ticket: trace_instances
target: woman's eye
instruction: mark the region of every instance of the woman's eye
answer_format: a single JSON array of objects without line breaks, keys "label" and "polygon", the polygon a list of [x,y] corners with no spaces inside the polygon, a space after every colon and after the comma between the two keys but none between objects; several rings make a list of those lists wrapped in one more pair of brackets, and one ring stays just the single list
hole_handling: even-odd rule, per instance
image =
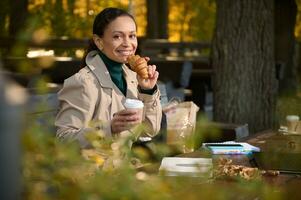
[{"label": "woman's eye", "polygon": [[135,34],[128,36],[133,39],[137,38],[136,37],[136,35]]},{"label": "woman's eye", "polygon": [[118,35],[116,35],[112,37],[115,39],[118,39],[122,37]]}]

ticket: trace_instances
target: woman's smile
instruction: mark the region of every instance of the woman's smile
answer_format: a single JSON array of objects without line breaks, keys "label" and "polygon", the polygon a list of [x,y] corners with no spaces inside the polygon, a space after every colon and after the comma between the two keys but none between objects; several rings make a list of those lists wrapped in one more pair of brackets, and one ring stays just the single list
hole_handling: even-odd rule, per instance
[{"label": "woman's smile", "polygon": [[122,56],[128,56],[134,54],[134,51],[132,50],[116,50],[116,52]]}]

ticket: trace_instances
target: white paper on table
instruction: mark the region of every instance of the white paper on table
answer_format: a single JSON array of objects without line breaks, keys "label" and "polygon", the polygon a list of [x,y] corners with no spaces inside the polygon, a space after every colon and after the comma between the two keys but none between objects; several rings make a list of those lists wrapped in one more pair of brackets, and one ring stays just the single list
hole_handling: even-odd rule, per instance
[{"label": "white paper on table", "polygon": [[212,159],[210,158],[194,158],[174,157],[164,157],[162,161],[160,166],[159,171],[164,171],[165,175],[172,176],[184,175],[191,176],[211,176],[212,164]]}]

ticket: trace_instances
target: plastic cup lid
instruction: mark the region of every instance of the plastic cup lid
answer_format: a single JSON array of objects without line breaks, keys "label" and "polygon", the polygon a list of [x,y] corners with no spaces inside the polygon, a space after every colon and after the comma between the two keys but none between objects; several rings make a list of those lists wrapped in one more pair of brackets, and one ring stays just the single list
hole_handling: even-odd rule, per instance
[{"label": "plastic cup lid", "polygon": [[143,108],[144,106],[143,102],[137,99],[126,99],[125,103],[124,104],[125,107],[128,108]]},{"label": "plastic cup lid", "polygon": [[288,115],[287,117],[286,115],[286,120],[291,121],[298,121],[299,120],[299,116],[295,115]]}]

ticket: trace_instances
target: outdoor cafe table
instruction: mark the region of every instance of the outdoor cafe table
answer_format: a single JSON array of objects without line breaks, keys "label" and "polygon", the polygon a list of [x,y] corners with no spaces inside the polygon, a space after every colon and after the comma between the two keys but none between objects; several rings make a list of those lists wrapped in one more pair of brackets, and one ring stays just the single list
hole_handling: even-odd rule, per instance
[{"label": "outdoor cafe table", "polygon": [[[283,135],[275,131],[271,130],[267,130],[247,137],[237,142],[246,142],[252,145],[256,146],[260,148],[262,152],[266,151],[270,151],[274,148],[277,152],[277,148],[281,148],[283,153],[278,156],[289,156],[293,159],[297,159],[301,161],[301,135]],[[281,174],[274,176],[263,176],[264,181],[272,186],[280,187],[297,195],[301,198],[301,191],[300,193],[301,185],[301,173],[280,173]],[[213,155],[212,158],[214,162],[221,157],[227,158],[232,160],[233,164],[242,165],[250,167],[253,167],[251,161],[250,157],[243,155]],[[180,157],[201,157],[204,155],[202,151],[195,151],[190,153],[186,153],[178,155]],[[290,155],[295,155],[295,157],[292,156]],[[268,157],[264,159],[269,159]]]},{"label": "outdoor cafe table", "polygon": [[[277,131],[267,130],[247,137],[237,142],[246,142],[250,144],[255,146],[260,147],[261,151],[263,152],[270,149],[270,147],[274,147],[277,152],[276,148],[281,148],[285,150],[288,156],[292,154],[300,156],[298,157],[292,157],[295,159],[299,159],[301,162],[301,136],[287,136],[279,134]],[[286,192],[285,196],[289,195],[293,199],[301,199],[301,173],[280,173],[280,174],[273,176],[263,176],[262,180],[271,186],[281,189]],[[254,167],[249,156],[245,155],[210,155],[213,160],[213,165],[221,157],[231,159],[233,164],[237,165],[241,165],[250,167]],[[201,150],[197,150],[190,153],[184,153],[175,156],[180,157],[188,157],[197,158],[208,157],[208,151],[207,153]],[[226,181],[222,181],[218,183],[223,184],[227,187],[229,187],[229,183]],[[159,164],[156,169],[153,173],[158,173]],[[283,155],[278,156],[284,156]]]}]

